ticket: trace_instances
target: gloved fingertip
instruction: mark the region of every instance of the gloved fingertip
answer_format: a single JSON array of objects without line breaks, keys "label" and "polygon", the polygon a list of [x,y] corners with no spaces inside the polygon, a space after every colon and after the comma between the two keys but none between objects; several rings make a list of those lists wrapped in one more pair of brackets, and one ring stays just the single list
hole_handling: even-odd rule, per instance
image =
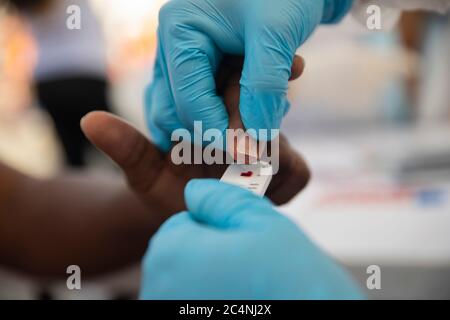
[{"label": "gloved fingertip", "polygon": [[213,179],[191,179],[187,184],[185,188],[184,194],[186,203],[189,211],[196,211],[197,205],[206,195],[208,193],[214,188],[214,184],[218,184],[218,181]]},{"label": "gloved fingertip", "polygon": [[236,211],[235,206],[244,201],[255,201],[255,205],[265,201],[254,194],[237,186],[221,182],[214,179],[196,179],[189,182],[185,189],[185,199],[188,210],[192,217],[197,221],[218,227],[226,226],[231,216],[240,215],[241,211]]},{"label": "gloved fingertip", "polygon": [[203,190],[208,192],[212,192],[216,189],[221,187],[222,184],[221,184],[219,180],[215,179],[191,179],[187,184],[185,190],[185,196],[188,195],[190,196],[194,193],[198,193],[198,192]]},{"label": "gloved fingertip", "polygon": [[191,179],[187,184],[185,188],[185,197],[187,197],[191,194],[193,190],[197,189],[197,186],[201,183],[201,179]]},{"label": "gloved fingertip", "polygon": [[209,221],[209,217],[213,212],[222,208],[221,204],[222,196],[225,193],[223,189],[227,188],[228,186],[215,179],[194,179],[189,181],[184,191],[186,205],[189,212],[197,221],[207,222]]}]

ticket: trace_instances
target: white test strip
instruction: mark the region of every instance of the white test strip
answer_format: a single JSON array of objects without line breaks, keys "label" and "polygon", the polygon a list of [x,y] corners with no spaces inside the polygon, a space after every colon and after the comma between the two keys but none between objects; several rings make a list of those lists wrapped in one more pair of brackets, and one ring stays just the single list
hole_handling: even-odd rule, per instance
[{"label": "white test strip", "polygon": [[263,197],[271,181],[272,177],[272,167],[270,164],[263,162],[259,162],[255,164],[231,164],[227,169],[223,175],[221,179],[222,182],[233,184],[253,192],[259,196]]}]

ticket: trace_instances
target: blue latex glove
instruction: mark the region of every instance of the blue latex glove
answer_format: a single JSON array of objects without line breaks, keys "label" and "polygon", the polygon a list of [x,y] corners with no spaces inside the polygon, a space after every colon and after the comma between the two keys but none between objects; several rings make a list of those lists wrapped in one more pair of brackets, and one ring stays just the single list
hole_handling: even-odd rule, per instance
[{"label": "blue latex glove", "polygon": [[278,213],[267,199],[262,199],[243,189],[213,180],[192,180],[185,189],[185,196],[189,212],[180,213],[166,222],[152,239],[143,263],[143,277],[140,297],[144,299],[357,299],[362,297],[358,289],[344,270],[312,243],[298,227],[286,217]]},{"label": "blue latex glove", "polygon": [[243,123],[246,129],[279,129],[283,117],[289,109],[289,104],[286,96],[292,63],[296,51],[320,22],[329,23],[338,21],[350,8],[353,0],[174,0],[167,3],[160,11],[158,35],[159,42],[153,81],[146,94],[146,112],[147,120],[154,142],[164,150],[170,148],[170,135],[176,128],[187,128],[193,131],[193,122],[199,120],[203,121],[203,130],[214,128],[223,131],[228,127],[228,116],[223,102],[216,94],[214,76],[223,54],[246,55],[241,81],[240,110]]}]

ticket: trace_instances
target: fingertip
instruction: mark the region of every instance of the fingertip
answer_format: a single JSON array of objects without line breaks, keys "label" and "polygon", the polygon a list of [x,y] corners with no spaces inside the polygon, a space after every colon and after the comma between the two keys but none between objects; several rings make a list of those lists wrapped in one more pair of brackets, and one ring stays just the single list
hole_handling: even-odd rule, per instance
[{"label": "fingertip", "polygon": [[255,194],[245,189],[239,187],[233,184],[226,183],[216,179],[192,179],[187,184],[185,188],[185,195],[187,206],[190,211],[200,211],[197,209],[200,209],[198,205],[204,202],[203,200],[214,199],[210,204],[215,207],[219,206],[223,203],[228,203],[229,205],[228,197],[233,197],[261,199]]},{"label": "fingertip", "polygon": [[299,78],[303,73],[305,69],[305,61],[303,57],[298,55],[295,55],[291,69],[291,75],[289,80],[295,80]]},{"label": "fingertip", "polygon": [[194,220],[200,223],[219,228],[232,228],[240,225],[243,223],[254,223],[261,220],[262,216],[272,215],[277,212],[273,210],[272,204],[266,198],[261,198],[252,192],[231,184],[225,183],[212,179],[207,179],[203,180],[193,180],[189,182],[185,190],[186,196],[186,202],[189,213]]},{"label": "fingertip", "polygon": [[189,212],[202,221],[206,215],[208,215],[215,211],[223,211],[225,206],[229,203],[230,199],[234,197],[241,198],[241,194],[245,194],[247,191],[240,188],[220,181],[216,179],[194,179],[189,181],[185,188],[185,201]]},{"label": "fingertip", "polygon": [[124,120],[110,113],[101,111],[88,113],[81,121],[82,129],[90,142],[98,149],[104,153],[110,158],[129,175],[130,172],[137,172],[143,175],[150,163],[160,161],[159,155],[154,147],[140,131]]},{"label": "fingertip", "polygon": [[94,111],[85,115],[80,121],[80,125],[81,129],[85,135],[89,140],[96,140],[101,137],[104,132],[109,126],[111,120],[117,118],[113,114],[103,111]]},{"label": "fingertip", "polygon": [[81,119],[80,124],[81,128],[83,132],[90,141],[96,146],[101,147],[105,142],[111,143],[120,141],[121,136],[124,132],[119,129],[127,128],[129,125],[123,120],[112,114],[108,112],[102,111],[94,111],[89,113]]},{"label": "fingertip", "polygon": [[94,123],[99,116],[101,117],[101,114],[106,112],[100,111],[93,111],[88,113],[80,119],[80,126],[83,131],[83,132],[88,131],[92,128],[91,125],[92,121],[94,121]]},{"label": "fingertip", "polygon": [[185,192],[184,192],[186,204],[190,211],[196,211],[196,204],[204,197],[206,193],[214,189],[214,184],[218,184],[218,180],[210,179],[191,179],[187,184],[185,188]]},{"label": "fingertip", "polygon": [[185,197],[187,197],[191,194],[192,190],[196,189],[196,186],[199,184],[200,180],[201,179],[191,179],[187,184],[185,188]]}]

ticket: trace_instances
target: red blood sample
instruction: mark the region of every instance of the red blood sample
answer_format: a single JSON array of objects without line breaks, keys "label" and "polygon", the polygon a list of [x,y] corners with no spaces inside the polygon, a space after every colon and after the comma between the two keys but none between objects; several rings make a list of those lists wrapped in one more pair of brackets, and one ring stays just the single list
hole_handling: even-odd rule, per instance
[{"label": "red blood sample", "polygon": [[241,175],[243,177],[250,177],[254,174],[253,173],[252,171],[247,171],[249,172],[242,172]]}]

